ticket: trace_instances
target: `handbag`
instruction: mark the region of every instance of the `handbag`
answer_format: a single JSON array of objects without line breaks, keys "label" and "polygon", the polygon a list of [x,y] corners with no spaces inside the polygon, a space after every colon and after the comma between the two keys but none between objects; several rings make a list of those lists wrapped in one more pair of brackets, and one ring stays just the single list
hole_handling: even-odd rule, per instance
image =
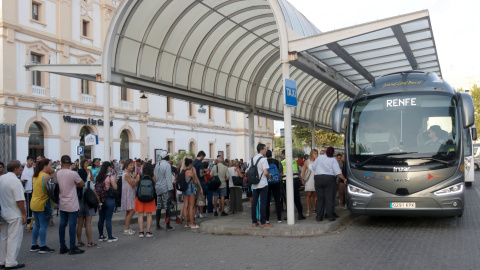
[{"label": "handbag", "polygon": [[196,206],[202,207],[205,206],[205,200],[203,194],[197,193],[196,204]]},{"label": "handbag", "polygon": [[[117,190],[113,189],[110,184],[110,188],[107,191],[107,197],[112,198],[116,198],[120,197],[120,193],[118,189],[118,188],[117,186]],[[109,181],[111,181],[110,176],[108,177]]]},{"label": "handbag", "polygon": [[213,176],[209,182],[208,183],[208,189],[211,191],[217,191],[219,188],[221,184],[221,182],[218,176],[218,165],[216,165],[217,171],[217,175]]},{"label": "handbag", "polygon": [[242,177],[236,176],[232,176],[232,181],[234,186],[241,186],[239,187],[243,186],[243,182],[244,182]]},{"label": "handbag", "polygon": [[[46,218],[50,219],[52,215],[52,205],[51,200],[49,197],[44,203],[45,210],[44,208],[45,215],[45,219]],[[42,176],[42,180],[43,186],[44,195],[48,195],[47,194],[45,190],[45,187],[44,176]]]},{"label": "handbag", "polygon": [[91,188],[90,187],[91,181],[87,181],[87,188],[83,195],[84,202],[88,205],[89,208],[94,208],[98,206],[99,202],[95,194]]},{"label": "handbag", "polygon": [[307,166],[306,169],[305,171],[304,182],[308,182],[308,181],[310,178],[312,172],[308,167],[309,164],[310,166],[310,160],[308,164],[308,166],[307,164],[304,166]]}]

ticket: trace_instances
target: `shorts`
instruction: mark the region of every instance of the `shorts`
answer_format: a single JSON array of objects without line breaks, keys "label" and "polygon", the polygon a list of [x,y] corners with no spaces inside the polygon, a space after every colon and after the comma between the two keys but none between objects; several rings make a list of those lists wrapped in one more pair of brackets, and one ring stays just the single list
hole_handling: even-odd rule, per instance
[{"label": "shorts", "polygon": [[78,215],[79,217],[83,217],[94,216],[95,214],[95,208],[89,208],[87,204],[85,202],[83,198],[79,200],[79,210]]},{"label": "shorts", "polygon": [[225,197],[227,194],[227,188],[225,187],[226,188],[221,188],[216,191],[212,191],[212,196],[216,196]]},{"label": "shorts", "polygon": [[187,190],[184,193],[184,195],[192,195],[196,194],[196,185],[193,183],[189,183]]},{"label": "shorts", "polygon": [[174,197],[171,195],[175,192],[173,191],[168,191],[168,192],[158,195],[157,196],[157,204],[156,208],[157,210],[164,209],[169,210],[173,209],[174,203]]}]

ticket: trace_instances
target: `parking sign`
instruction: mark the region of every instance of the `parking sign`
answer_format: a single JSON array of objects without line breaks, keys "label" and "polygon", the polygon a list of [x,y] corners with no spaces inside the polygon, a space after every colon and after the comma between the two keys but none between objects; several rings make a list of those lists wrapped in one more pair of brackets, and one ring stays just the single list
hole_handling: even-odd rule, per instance
[{"label": "parking sign", "polygon": [[82,146],[77,146],[77,156],[83,156],[84,154],[84,147]]}]

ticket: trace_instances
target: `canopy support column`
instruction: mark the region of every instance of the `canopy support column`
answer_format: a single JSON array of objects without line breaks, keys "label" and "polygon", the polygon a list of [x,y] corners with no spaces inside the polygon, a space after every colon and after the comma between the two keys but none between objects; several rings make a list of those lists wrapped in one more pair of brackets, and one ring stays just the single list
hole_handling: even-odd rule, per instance
[{"label": "canopy support column", "polygon": [[312,137],[311,148],[312,150],[315,149],[315,132],[316,134],[315,129],[315,123],[313,123],[312,132]]},{"label": "canopy support column", "polygon": [[110,83],[108,82],[104,82],[103,97],[103,104],[104,112],[103,110],[104,118],[104,161],[110,161],[111,136],[110,135]]},{"label": "canopy support column", "polygon": [[[295,225],[294,199],[294,192],[293,173],[292,142],[292,131],[291,112],[291,108],[284,103],[284,120],[285,142],[285,147],[286,181],[286,190],[287,212],[287,225]],[[283,62],[282,64],[283,78],[288,79],[290,78],[289,69],[289,62]],[[300,216],[303,213],[299,213]],[[286,83],[284,79],[284,84]],[[285,89],[285,84],[284,88]]]},{"label": "canopy support column", "polygon": [[248,115],[248,126],[249,144],[249,158],[251,159],[256,153],[255,141],[254,132],[254,110],[251,110]]}]

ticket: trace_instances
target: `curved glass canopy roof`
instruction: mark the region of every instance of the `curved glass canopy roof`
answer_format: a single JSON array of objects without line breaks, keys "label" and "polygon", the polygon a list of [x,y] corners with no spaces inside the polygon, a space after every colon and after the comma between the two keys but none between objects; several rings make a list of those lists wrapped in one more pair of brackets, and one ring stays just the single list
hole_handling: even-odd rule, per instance
[{"label": "curved glass canopy roof", "polygon": [[[430,22],[426,11],[406,15],[344,29],[323,33],[285,0],[230,0],[226,1],[212,0],[123,0],[118,8],[107,33],[102,62],[88,71],[72,67],[69,73],[52,67],[43,70],[41,65],[26,65],[30,70],[34,69],[94,80],[96,74],[101,73],[103,80],[114,84],[203,104],[211,105],[239,111],[249,112],[275,119],[283,119],[283,79],[280,59],[281,41],[279,23],[287,27],[290,58],[290,78],[297,82],[298,96],[298,106],[292,110],[292,122],[303,124],[315,124],[323,128],[331,129],[331,112],[335,102],[351,98],[363,87],[369,84],[374,77],[399,70],[423,69],[441,74]],[[273,4],[280,7],[282,15],[274,14],[278,9],[272,8]]]}]

